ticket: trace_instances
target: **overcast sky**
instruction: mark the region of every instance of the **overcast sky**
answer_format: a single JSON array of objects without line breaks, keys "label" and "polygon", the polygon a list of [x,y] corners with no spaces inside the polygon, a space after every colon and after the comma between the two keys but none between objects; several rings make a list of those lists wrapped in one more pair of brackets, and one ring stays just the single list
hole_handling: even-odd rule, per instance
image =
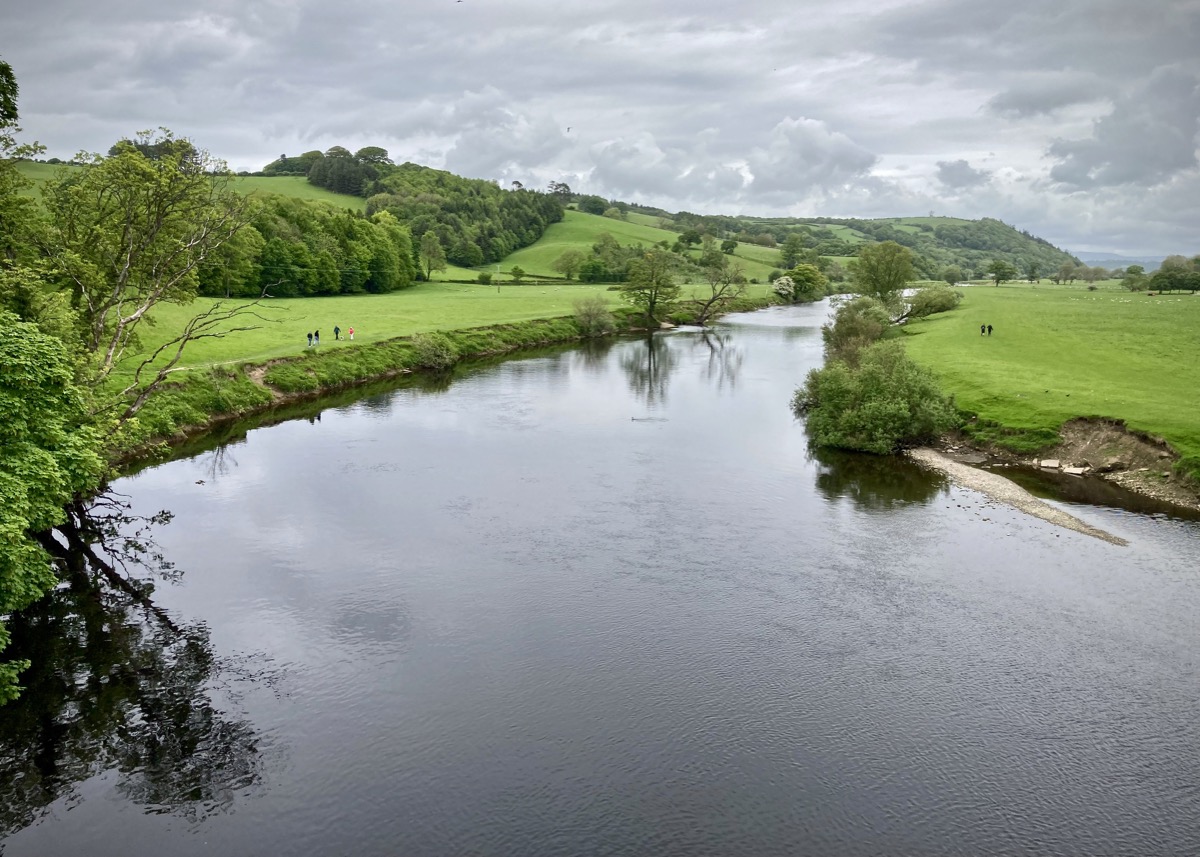
[{"label": "overcast sky", "polygon": [[577,4],[531,0],[269,0],[42,0],[0,0],[0,54],[18,74],[23,139],[38,139],[56,156],[101,150],[141,129],[166,125],[241,169],[258,169],[279,155],[337,146],[384,146],[396,162],[410,160],[471,176],[543,187],[551,180],[565,180],[573,189],[677,210],[768,215],[888,216],[928,214],[999,218],[1073,251],[1113,251],[1130,255],[1200,252],[1200,0],[773,0],[738,4],[708,0],[597,0]]}]

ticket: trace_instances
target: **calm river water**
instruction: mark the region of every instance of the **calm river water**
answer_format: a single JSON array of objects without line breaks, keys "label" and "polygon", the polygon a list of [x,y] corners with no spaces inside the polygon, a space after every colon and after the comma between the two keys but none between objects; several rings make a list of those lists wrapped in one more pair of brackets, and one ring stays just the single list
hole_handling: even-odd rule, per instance
[{"label": "calm river water", "polygon": [[35,659],[25,699],[0,710],[0,852],[17,855],[583,855],[1184,854],[1200,849],[1200,524],[1095,506],[1071,505],[1072,513],[1131,541],[1119,548],[992,505],[901,462],[811,454],[787,404],[794,388],[821,357],[822,306],[733,316],[712,335],[683,331],[477,368],[440,391],[403,388],[249,433],[242,442],[144,471],[116,485],[140,515],[170,509],[175,519],[153,535],[174,572],[156,583],[153,610],[66,591],[15,623],[17,652]]}]

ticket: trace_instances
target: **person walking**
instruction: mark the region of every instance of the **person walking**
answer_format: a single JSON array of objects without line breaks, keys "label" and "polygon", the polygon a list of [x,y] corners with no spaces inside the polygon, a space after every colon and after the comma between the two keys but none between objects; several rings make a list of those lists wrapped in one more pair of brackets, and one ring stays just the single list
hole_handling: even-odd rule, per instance
[{"label": "person walking", "polygon": [[354,337],[354,329],[352,326],[348,328],[348,332],[349,340],[353,341]]},{"label": "person walking", "polygon": [[991,337],[993,329],[992,325],[988,324],[986,327],[987,336]]},{"label": "person walking", "polygon": [[335,336],[335,341],[340,340],[340,328],[336,324],[333,329]]},{"label": "person walking", "polygon": [[308,332],[307,334],[308,346],[306,347],[311,347],[313,343],[313,336],[312,332]]},{"label": "person walking", "polygon": [[982,336],[986,335],[986,325],[982,324],[981,325],[980,329],[981,333],[981,337]]},{"label": "person walking", "polygon": [[314,343],[313,341],[314,346],[319,346],[319,330],[314,331]]}]

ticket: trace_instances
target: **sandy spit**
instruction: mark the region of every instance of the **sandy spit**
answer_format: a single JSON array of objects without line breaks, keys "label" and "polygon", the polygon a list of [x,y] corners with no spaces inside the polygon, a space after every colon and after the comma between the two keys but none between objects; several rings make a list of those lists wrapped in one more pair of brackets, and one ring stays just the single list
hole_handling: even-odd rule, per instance
[{"label": "sandy spit", "polygon": [[1069,514],[1046,503],[1013,482],[997,474],[981,470],[952,460],[932,449],[920,448],[907,451],[908,456],[925,466],[944,474],[956,485],[977,491],[996,501],[1004,503],[1021,511],[1062,527],[1091,536],[1116,545],[1128,545],[1127,541],[1110,533],[1091,526]]}]

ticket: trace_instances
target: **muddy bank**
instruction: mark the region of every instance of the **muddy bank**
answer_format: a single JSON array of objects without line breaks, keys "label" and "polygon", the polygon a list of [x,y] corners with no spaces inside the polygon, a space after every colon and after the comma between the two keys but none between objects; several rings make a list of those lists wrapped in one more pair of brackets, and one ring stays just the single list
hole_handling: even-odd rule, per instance
[{"label": "muddy bank", "polygon": [[1092,526],[1065,512],[1046,503],[1012,481],[1001,476],[954,460],[933,449],[921,448],[907,451],[907,455],[914,460],[947,476],[954,484],[977,491],[992,499],[1059,526],[1097,538],[1115,545],[1127,545],[1126,540]]},{"label": "muddy bank", "polygon": [[1060,430],[1061,442],[1035,455],[1015,453],[992,444],[977,444],[964,434],[953,434],[942,438],[935,448],[948,457],[967,464],[1030,467],[1069,475],[1073,478],[1100,478],[1144,497],[1200,513],[1200,494],[1195,484],[1176,473],[1173,466],[1179,456],[1165,440],[1128,429],[1121,421],[1093,418],[1079,418],[1065,423]]}]

